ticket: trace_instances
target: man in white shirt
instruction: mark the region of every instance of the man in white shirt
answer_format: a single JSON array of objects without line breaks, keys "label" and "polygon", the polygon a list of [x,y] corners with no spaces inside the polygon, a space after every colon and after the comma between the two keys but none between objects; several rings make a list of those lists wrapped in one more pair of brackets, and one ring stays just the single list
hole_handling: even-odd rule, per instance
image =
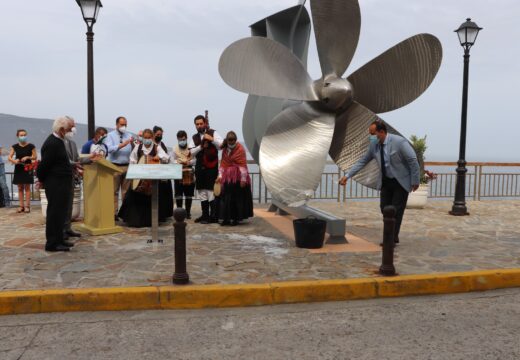
[{"label": "man in white shirt", "polygon": [[127,119],[121,116],[116,119],[116,129],[108,133],[104,144],[106,145],[108,152],[108,160],[120,168],[123,172],[114,176],[114,203],[115,219],[118,220],[117,216],[119,199],[119,192],[121,189],[121,197],[124,198],[130,186],[130,181],[126,180],[126,175],[130,159],[130,155],[134,147],[134,138],[127,130]]}]

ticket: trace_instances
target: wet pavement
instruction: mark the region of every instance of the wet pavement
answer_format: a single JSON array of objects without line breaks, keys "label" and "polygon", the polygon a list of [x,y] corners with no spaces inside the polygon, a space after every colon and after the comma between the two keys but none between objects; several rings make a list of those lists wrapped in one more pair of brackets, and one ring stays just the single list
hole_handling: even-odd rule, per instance
[{"label": "wet pavement", "polygon": [[[125,229],[125,233],[97,237],[83,235],[70,253],[47,253],[43,251],[45,239],[43,217],[36,206],[30,214],[17,214],[15,208],[0,210],[0,290],[10,290],[170,285],[174,266],[173,247],[173,227],[171,222],[160,226],[160,233],[165,241],[164,245],[146,244],[150,229]],[[188,271],[193,284],[220,284],[259,283],[276,281],[355,278],[376,276],[376,272],[381,263],[381,252],[340,252],[316,253],[295,247],[294,242],[261,217],[255,217],[245,224],[234,227],[222,227],[218,225],[201,225],[188,221]],[[431,201],[424,210],[406,210],[400,238],[402,243],[396,248],[395,265],[399,274],[418,274],[500,268],[520,268],[520,201],[503,200],[467,203],[472,216],[456,217],[448,215],[452,202]],[[347,232],[377,245],[381,241],[383,225],[377,201],[340,203],[315,201],[312,205],[347,218]]]}]

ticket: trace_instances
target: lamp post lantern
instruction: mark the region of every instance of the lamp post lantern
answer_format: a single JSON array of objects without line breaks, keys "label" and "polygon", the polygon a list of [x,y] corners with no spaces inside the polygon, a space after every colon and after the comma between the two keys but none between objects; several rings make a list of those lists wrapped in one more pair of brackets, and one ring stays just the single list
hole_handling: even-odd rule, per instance
[{"label": "lamp post lantern", "polygon": [[470,49],[475,43],[479,33],[482,28],[478,27],[476,23],[472,22],[469,17],[466,22],[461,25],[459,29],[455,30],[459,38],[460,43],[464,50],[464,66],[463,91],[461,125],[460,144],[458,166],[456,170],[457,177],[454,201],[450,215],[461,216],[469,215],[466,204],[465,197],[466,185],[465,187],[467,169],[465,160],[467,123],[468,89],[469,71]]},{"label": "lamp post lantern", "polygon": [[99,11],[102,6],[101,0],[75,0],[81,9],[83,18],[87,26],[87,64],[88,98],[88,133],[89,139],[94,138],[95,128],[94,94],[94,78],[93,55],[93,41],[94,39],[93,26],[96,22]]}]

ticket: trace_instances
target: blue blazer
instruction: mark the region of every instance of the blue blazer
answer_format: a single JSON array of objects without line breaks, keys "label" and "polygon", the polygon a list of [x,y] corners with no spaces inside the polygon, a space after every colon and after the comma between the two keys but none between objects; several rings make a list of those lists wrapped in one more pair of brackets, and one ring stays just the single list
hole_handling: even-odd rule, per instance
[{"label": "blue blazer", "polygon": [[[404,138],[400,136],[392,134],[387,134],[387,149],[390,160],[388,164],[392,173],[403,188],[409,192],[412,190],[412,186],[420,184],[420,174],[419,165],[416,154],[410,143]],[[366,166],[371,160],[376,159],[380,171],[381,167],[380,144],[376,143],[370,145],[365,155],[347,172],[346,176],[350,178],[354,176]],[[381,191],[382,183],[382,174],[377,179],[377,189]]]}]

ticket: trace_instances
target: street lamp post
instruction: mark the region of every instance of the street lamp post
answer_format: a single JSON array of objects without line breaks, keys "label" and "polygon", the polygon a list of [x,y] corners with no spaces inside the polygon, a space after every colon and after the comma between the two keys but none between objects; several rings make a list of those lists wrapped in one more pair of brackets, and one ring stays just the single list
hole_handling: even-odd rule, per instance
[{"label": "street lamp post", "polygon": [[470,18],[455,31],[458,35],[461,45],[464,49],[464,67],[463,90],[460,146],[457,173],[457,177],[454,201],[450,215],[461,216],[469,215],[466,204],[465,198],[466,184],[466,175],[467,171],[465,158],[466,146],[467,118],[468,94],[469,67],[470,53],[470,49],[475,44],[479,31],[483,29],[478,27],[476,23],[472,22]]},{"label": "street lamp post", "polygon": [[93,55],[93,43],[94,37],[93,26],[96,22],[99,11],[102,6],[101,0],[76,0],[81,9],[83,18],[87,26],[87,57],[88,103],[88,135],[91,140],[95,134],[95,121],[94,98],[94,78]]}]

